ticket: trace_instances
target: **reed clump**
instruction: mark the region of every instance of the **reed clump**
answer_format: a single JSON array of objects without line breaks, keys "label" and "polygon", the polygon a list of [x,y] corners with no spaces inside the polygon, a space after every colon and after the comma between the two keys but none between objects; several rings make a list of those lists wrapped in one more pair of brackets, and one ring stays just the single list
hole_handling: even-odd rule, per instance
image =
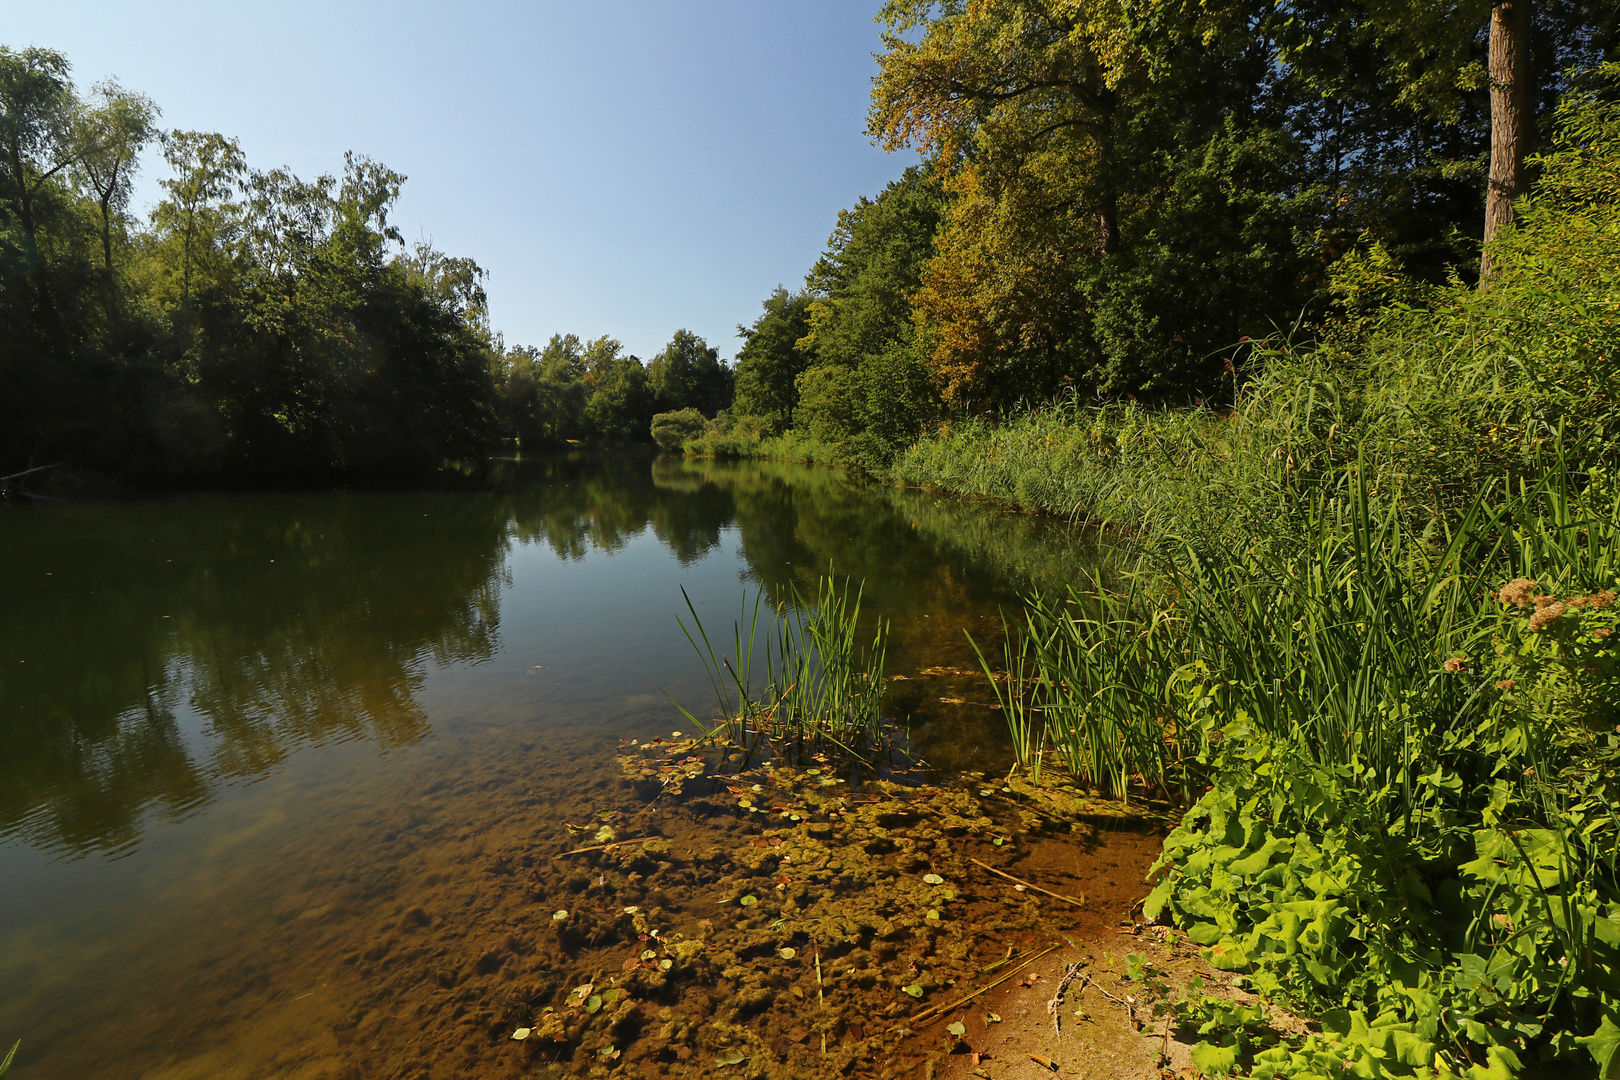
[{"label": "reed clump", "polygon": [[[815,597],[807,599],[792,585],[790,599],[765,609],[762,589],[733,625],[731,653],[718,654],[689,597],[685,597],[692,625],[680,620],[681,629],[705,665],[715,696],[715,714],[705,722],[677,703],[682,715],[709,739],[733,744],[751,751],[765,747],[786,760],[798,761],[812,755],[836,752],[859,758],[869,757],[885,740],[882,714],[888,623],[880,618],[868,639],[860,628],[862,588],[846,580],[840,585],[830,573],[819,577]],[[761,628],[762,607],[769,623]]]}]

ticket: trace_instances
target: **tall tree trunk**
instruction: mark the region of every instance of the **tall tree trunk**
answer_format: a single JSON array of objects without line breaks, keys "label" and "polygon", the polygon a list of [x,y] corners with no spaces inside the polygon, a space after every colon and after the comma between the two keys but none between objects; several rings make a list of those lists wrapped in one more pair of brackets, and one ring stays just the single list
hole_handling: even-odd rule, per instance
[{"label": "tall tree trunk", "polygon": [[18,221],[23,230],[24,255],[28,262],[28,275],[35,292],[38,316],[48,330],[57,328],[56,312],[46,277],[45,257],[38,244],[33,202],[34,188],[27,177],[19,147],[14,142],[7,147],[11,174],[17,189]]},{"label": "tall tree trunk", "polygon": [[102,220],[101,237],[104,256],[104,304],[110,331],[115,317],[116,297],[115,277],[113,267],[110,221],[110,194],[102,197],[99,202]]},{"label": "tall tree trunk", "polygon": [[[1529,54],[1530,0],[1494,0],[1491,14],[1488,61],[1491,110],[1491,158],[1485,209],[1484,240],[1487,246],[1498,230],[1514,220],[1513,200],[1527,188],[1525,159],[1534,137],[1529,92]],[[1488,247],[1480,263],[1480,288],[1488,288],[1493,269]]]}]

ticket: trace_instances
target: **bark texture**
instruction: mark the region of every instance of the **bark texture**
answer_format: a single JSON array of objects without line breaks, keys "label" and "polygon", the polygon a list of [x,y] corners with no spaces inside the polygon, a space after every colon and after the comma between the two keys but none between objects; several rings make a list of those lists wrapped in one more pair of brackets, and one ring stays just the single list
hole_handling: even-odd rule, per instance
[{"label": "bark texture", "polygon": [[[1530,0],[1496,0],[1492,7],[1489,37],[1488,66],[1491,108],[1491,157],[1485,209],[1484,241],[1488,244],[1496,232],[1514,219],[1513,200],[1527,188],[1525,159],[1533,139],[1533,121],[1529,105],[1529,50]],[[1481,255],[1480,288],[1488,288],[1492,267],[1488,249]]]}]

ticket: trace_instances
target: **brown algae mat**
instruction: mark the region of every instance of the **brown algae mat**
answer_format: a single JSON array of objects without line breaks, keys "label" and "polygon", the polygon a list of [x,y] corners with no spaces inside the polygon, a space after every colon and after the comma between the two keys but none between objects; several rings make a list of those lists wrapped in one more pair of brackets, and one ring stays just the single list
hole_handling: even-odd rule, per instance
[{"label": "brown algae mat", "polygon": [[[1144,892],[1143,874],[1159,850],[1166,821],[1161,811],[1111,803],[1072,785],[964,776],[947,785],[881,779],[852,788],[829,767],[763,768],[714,776],[721,764],[691,741],[630,747],[621,760],[640,809],[602,808],[587,821],[568,822],[573,854],[525,853],[520,877],[542,932],[505,1012],[509,1053],[535,1075],[804,1077],[930,1075],[943,1052],[968,1050],[947,1032],[944,1008],[999,979],[1014,981],[1051,946],[1064,947],[1118,925]],[[505,964],[498,950],[474,963],[474,973]],[[443,974],[449,992],[458,976]]]}]

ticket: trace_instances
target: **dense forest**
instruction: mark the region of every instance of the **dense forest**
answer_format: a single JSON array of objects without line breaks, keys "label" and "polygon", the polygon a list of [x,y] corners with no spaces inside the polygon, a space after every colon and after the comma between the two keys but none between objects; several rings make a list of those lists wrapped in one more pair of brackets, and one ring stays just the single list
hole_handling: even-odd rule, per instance
[{"label": "dense forest", "polygon": [[[406,177],[364,156],[349,154],[342,177],[299,178],[287,169],[251,170],[238,141],[216,133],[162,129],[158,104],[109,80],[81,92],[71,80],[68,58],[47,48],[0,51],[0,475],[59,462],[128,477],[219,478],[414,475],[507,447],[547,448],[575,440],[646,439],[652,414],[696,405],[712,415],[729,399],[729,372],[702,339],[684,330],[646,364],[606,336],[584,344],[572,335],[555,337],[544,349],[507,346],[489,325],[481,268],[471,259],[446,255],[424,241],[408,247],[389,217]],[[129,206],[136,171],[149,148],[161,153],[163,197],[144,219]]]},{"label": "dense forest", "polygon": [[[979,3],[891,0],[878,15],[887,32],[871,99],[868,134],[888,148],[916,147],[924,163],[841,215],[828,247],[797,290],[771,293],[737,356],[735,415],[756,418],[746,436],[795,434],[777,448],[884,471],[918,436],[965,417],[994,417],[1058,397],[1174,404],[1230,398],[1234,382],[1262,368],[1261,342],[1320,338],[1343,312],[1341,278],[1374,253],[1386,270],[1421,286],[1479,282],[1484,224],[1501,220],[1534,177],[1536,153],[1551,146],[1550,116],[1575,73],[1612,56],[1620,14],[1611,4],[1542,3],[1513,30],[1512,85],[1488,71],[1493,27],[1513,5],[1414,4],[1389,7],[1211,4],[1106,5],[997,0]],[[747,452],[749,439],[710,436],[708,450]]]}]

